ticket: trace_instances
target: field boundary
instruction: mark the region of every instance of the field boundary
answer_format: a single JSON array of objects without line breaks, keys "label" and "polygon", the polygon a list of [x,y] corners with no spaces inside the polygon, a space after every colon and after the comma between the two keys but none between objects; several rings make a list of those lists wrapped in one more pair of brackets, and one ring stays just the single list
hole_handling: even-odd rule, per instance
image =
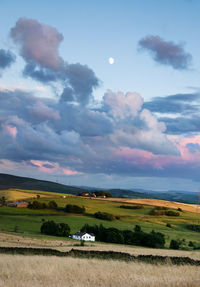
[{"label": "field boundary", "polygon": [[92,258],[95,259],[116,260],[141,262],[153,264],[160,264],[183,265],[187,265],[200,266],[200,260],[195,260],[188,257],[176,257],[170,256],[148,255],[141,255],[135,256],[128,253],[123,252],[107,251],[100,251],[88,250],[72,249],[67,252],[63,252],[55,249],[45,248],[35,248],[13,247],[0,247],[0,254],[25,255],[36,255],[49,256],[70,257],[90,259]]}]

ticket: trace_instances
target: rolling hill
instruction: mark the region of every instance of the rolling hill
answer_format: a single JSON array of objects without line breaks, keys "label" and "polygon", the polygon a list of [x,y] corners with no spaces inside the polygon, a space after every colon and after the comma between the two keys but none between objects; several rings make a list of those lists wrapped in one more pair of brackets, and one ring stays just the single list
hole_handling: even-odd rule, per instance
[{"label": "rolling hill", "polygon": [[[79,193],[85,192],[86,190],[89,192],[94,191],[100,189],[89,187],[82,187],[65,185],[57,183],[44,180],[40,180],[32,178],[16,176],[7,174],[0,173],[0,190],[10,189],[12,188],[16,189],[45,191],[57,193],[61,193],[77,195]],[[137,189],[130,190],[122,189],[103,189],[112,194],[112,197],[117,198],[132,198],[136,199],[139,198],[158,199],[163,200],[180,202],[192,204],[199,204],[198,193],[196,192],[192,192],[182,191],[184,192],[177,191],[173,191],[157,192],[149,190]]]}]

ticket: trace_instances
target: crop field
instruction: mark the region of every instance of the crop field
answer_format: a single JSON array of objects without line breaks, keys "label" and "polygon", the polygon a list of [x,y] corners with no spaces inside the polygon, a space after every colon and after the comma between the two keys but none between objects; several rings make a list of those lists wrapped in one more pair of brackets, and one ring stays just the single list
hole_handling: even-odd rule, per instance
[{"label": "crop field", "polygon": [[[89,225],[102,224],[106,227],[114,227],[122,230],[127,229],[132,230],[137,223],[141,226],[143,231],[149,232],[153,229],[162,233],[165,234],[166,242],[166,247],[168,247],[170,239],[185,239],[187,244],[190,241],[194,241],[200,245],[200,237],[198,232],[192,231],[186,228],[186,224],[200,224],[200,214],[183,210],[178,217],[161,215],[161,216],[149,215],[149,212],[154,208],[153,203],[159,202],[160,205],[165,206],[169,202],[152,200],[152,205],[145,205],[143,200],[143,207],[140,209],[128,209],[120,208],[120,205],[127,204],[131,206],[135,203],[128,203],[126,198],[124,202],[108,200],[94,199],[72,196],[68,195],[65,199],[62,194],[56,194],[41,192],[38,201],[43,203],[47,203],[51,200],[55,200],[59,208],[63,208],[68,204],[73,204],[86,207],[86,213],[78,215],[79,214],[66,213],[63,211],[45,209],[35,210],[27,208],[0,207],[0,231],[27,236],[43,238],[47,238],[46,236],[40,234],[40,228],[44,220],[53,220],[57,223],[63,222],[69,224],[72,233],[79,231],[84,224],[88,223]],[[95,218],[94,213],[98,211],[107,212],[119,217],[119,220],[108,221]],[[34,194],[33,201],[39,192],[22,191],[22,193],[27,194],[30,201],[31,194]],[[16,194],[20,194],[21,190],[15,190]],[[166,226],[167,223],[171,225],[171,228]],[[8,193],[10,197],[10,189]],[[5,197],[6,195],[6,191],[4,191]],[[185,203],[184,206],[188,206]],[[65,240],[69,240],[66,237]]]},{"label": "crop field", "polygon": [[160,286],[165,287],[198,287],[200,282],[200,268],[196,266],[189,266],[185,265],[181,266],[165,265],[154,265],[142,263],[115,261],[109,260],[109,261],[94,259],[62,258],[58,257],[38,256],[3,255],[2,255],[0,256],[0,268],[1,272],[0,277],[0,286],[13,287],[23,287],[27,286],[31,287],[35,286],[39,287],[54,286],[58,287],[65,286],[73,287],[78,286],[86,287],[93,286],[118,287],[127,286],[148,287],[152,286],[156,287]]}]

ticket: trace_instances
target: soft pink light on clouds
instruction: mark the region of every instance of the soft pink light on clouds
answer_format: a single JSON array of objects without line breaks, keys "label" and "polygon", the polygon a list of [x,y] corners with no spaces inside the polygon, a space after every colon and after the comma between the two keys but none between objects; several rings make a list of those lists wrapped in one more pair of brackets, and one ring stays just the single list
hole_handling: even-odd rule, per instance
[{"label": "soft pink light on clouds", "polygon": [[14,126],[7,125],[3,125],[3,129],[5,133],[9,135],[13,138],[15,139],[17,135],[17,131],[18,132],[16,127]]},{"label": "soft pink light on clouds", "polygon": [[53,174],[64,174],[69,176],[70,175],[74,175],[81,174],[80,172],[73,170],[69,168],[64,168],[60,167],[58,163],[54,163],[47,161],[31,160],[31,162],[34,166],[38,167],[41,172]]},{"label": "soft pink light on clouds", "polygon": [[67,169],[63,169],[63,173],[66,175],[76,175],[81,173],[78,172],[73,170]]},{"label": "soft pink light on clouds", "polygon": [[200,146],[200,136],[193,136],[195,137],[190,137],[180,138],[182,139],[178,138],[176,140],[176,144],[181,154],[181,156],[184,161],[193,162],[199,162],[200,158],[200,151],[196,151],[193,153],[190,152],[187,146],[187,145],[192,143],[193,144],[199,144]]}]

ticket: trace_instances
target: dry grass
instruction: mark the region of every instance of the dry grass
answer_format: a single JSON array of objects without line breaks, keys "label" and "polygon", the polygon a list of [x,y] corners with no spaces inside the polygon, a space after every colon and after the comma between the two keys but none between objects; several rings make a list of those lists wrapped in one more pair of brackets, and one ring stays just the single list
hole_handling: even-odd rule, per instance
[{"label": "dry grass", "polygon": [[105,261],[93,259],[60,258],[56,257],[28,256],[12,255],[1,255],[0,260],[0,286],[5,287],[61,287],[65,286],[70,287],[88,287],[93,286],[97,287],[101,286],[118,287],[132,286],[139,287],[156,287],[160,286],[165,287],[195,287],[200,286],[200,268],[193,266],[154,265],[139,263],[129,263],[118,261]]},{"label": "dry grass", "polygon": [[188,204],[170,201],[161,200],[155,199],[140,199],[122,198],[96,198],[91,198],[94,200],[103,200],[116,202],[125,203],[134,203],[146,205],[155,206],[164,206],[168,208],[172,208],[176,209],[180,208],[185,211],[196,213],[200,213],[200,205],[194,204]]},{"label": "dry grass", "polygon": [[198,250],[194,251],[172,250],[164,249],[156,249],[139,247],[124,245],[112,244],[100,243],[96,242],[90,243],[91,242],[86,242],[84,247],[78,246],[74,246],[74,244],[80,244],[80,241],[70,240],[60,240],[56,238],[54,239],[32,238],[24,236],[19,236],[7,233],[0,233],[0,246],[9,247],[22,247],[45,248],[49,248],[56,249],[62,251],[68,251],[72,249],[72,248],[77,249],[89,250],[108,251],[125,252],[135,256],[143,254],[144,255],[148,255],[153,254],[151,255],[172,256],[183,256],[192,258],[200,261],[200,253]]}]

